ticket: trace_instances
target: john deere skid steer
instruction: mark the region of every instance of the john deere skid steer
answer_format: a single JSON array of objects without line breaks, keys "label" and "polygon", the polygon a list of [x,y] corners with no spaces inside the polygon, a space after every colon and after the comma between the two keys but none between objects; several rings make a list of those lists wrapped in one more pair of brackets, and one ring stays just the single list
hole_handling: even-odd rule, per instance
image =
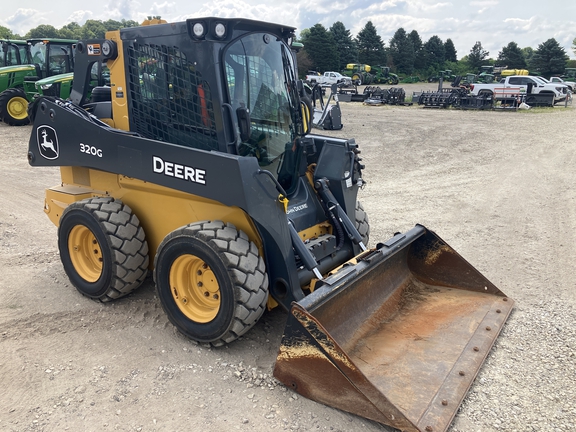
[{"label": "john deere skid steer", "polygon": [[[79,293],[104,302],[125,296],[139,286],[151,270],[159,298],[170,321],[188,338],[217,346],[232,342],[253,327],[266,309],[278,306],[290,312],[273,375],[305,397],[408,431],[441,431],[446,430],[508,316],[514,303],[433,232],[420,225],[368,249],[369,223],[356,194],[364,184],[359,146],[355,141],[310,134],[311,114],[298,78],[290,45],[295,28],[243,19],[200,18],[176,23],[136,27],[108,33],[106,39],[81,41],[76,46],[74,78],[70,101],[46,96],[36,100],[28,112],[34,123],[27,156],[32,166],[61,166],[61,184],[47,190],[44,211],[58,227],[58,244],[64,269]],[[110,86],[93,88],[90,102],[86,102],[93,63],[104,60],[110,70]]]}]

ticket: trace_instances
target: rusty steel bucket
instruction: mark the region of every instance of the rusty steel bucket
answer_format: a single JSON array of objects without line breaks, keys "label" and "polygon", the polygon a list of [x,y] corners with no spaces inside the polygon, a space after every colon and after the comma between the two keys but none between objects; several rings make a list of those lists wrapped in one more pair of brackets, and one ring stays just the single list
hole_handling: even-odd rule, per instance
[{"label": "rusty steel bucket", "polygon": [[275,378],[305,397],[405,431],[438,432],[447,429],[511,311],[514,303],[432,231],[418,225],[412,230],[394,237],[374,250],[367,251],[323,281],[321,286],[308,296],[292,305],[274,369]]}]

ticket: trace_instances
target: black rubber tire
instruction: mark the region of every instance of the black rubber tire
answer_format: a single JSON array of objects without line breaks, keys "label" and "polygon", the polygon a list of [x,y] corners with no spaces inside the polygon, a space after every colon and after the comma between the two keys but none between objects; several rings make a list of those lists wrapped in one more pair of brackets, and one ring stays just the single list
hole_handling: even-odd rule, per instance
[{"label": "black rubber tire", "polygon": [[355,224],[356,228],[359,232],[363,240],[364,245],[368,246],[370,231],[370,227],[367,213],[366,213],[361,202],[357,200],[355,210]]},{"label": "black rubber tire", "polygon": [[[26,125],[30,123],[27,113],[28,103],[27,99],[26,94],[23,89],[19,88],[10,88],[0,93],[0,120],[12,126],[21,126]],[[26,116],[22,118],[17,118],[12,115],[11,114],[8,108],[10,101],[15,98],[20,98],[27,102],[23,108],[23,112],[25,112]]]},{"label": "black rubber tire", "polygon": [[[208,343],[214,346],[221,346],[237,339],[255,325],[264,312],[268,296],[268,278],[264,260],[260,255],[257,247],[244,232],[236,229],[234,225],[220,221],[201,221],[180,228],[167,235],[158,248],[154,264],[154,279],[161,303],[170,320],[180,332],[189,338],[201,343]],[[218,285],[220,303],[216,315],[207,322],[194,321],[182,312],[171,293],[170,274],[173,265],[178,257],[189,255],[199,258],[206,263],[214,275]]]},{"label": "black rubber tire", "polygon": [[[128,206],[110,197],[87,199],[70,204],[62,214],[58,229],[58,244],[64,269],[72,283],[81,294],[91,298],[106,302],[125,296],[140,286],[148,274],[149,259],[148,246],[144,232],[137,217]],[[82,229],[86,227],[94,236],[98,243],[101,253],[102,270],[98,279],[94,282],[88,281],[74,265],[70,254],[69,243],[70,234],[75,227]]]}]

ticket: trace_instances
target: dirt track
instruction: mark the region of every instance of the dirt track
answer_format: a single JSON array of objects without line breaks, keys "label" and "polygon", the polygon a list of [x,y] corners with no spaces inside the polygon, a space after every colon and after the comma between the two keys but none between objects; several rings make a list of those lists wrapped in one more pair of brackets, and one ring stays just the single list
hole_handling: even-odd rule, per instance
[{"label": "dirt track", "polygon": [[[525,112],[483,112],[448,110],[429,110],[418,107],[365,106],[358,103],[342,104],[344,130],[327,134],[355,138],[362,148],[367,184],[360,197],[370,217],[372,245],[420,223],[432,229],[518,304],[455,420],[451,431],[573,430],[575,417],[576,351],[574,264],[576,257],[576,192],[574,182],[576,110],[572,107]],[[259,324],[239,341],[219,350],[195,345],[176,332],[162,311],[150,278],[130,297],[103,306],[82,296],[70,285],[60,263],[56,243],[56,229],[42,212],[44,189],[59,182],[57,169],[29,167],[25,156],[31,127],[0,126],[2,185],[0,192],[0,388],[0,431],[229,431],[299,430],[376,431],[389,430],[376,423],[311,402],[289,391],[270,377],[286,315],[278,309],[264,315]],[[406,86],[408,94],[423,87],[416,84]]]}]

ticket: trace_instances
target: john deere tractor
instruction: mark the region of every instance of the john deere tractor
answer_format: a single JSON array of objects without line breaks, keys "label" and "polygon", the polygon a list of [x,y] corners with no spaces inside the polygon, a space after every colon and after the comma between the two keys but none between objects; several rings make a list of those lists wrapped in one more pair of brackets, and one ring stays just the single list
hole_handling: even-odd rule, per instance
[{"label": "john deere tractor", "polygon": [[395,74],[390,71],[390,67],[384,66],[373,66],[370,71],[373,76],[372,84],[384,84],[395,85],[399,83],[399,77]]},{"label": "john deere tractor", "polygon": [[354,85],[370,85],[373,81],[373,75],[370,73],[371,69],[371,65],[351,63],[346,65],[346,69],[340,73],[344,75],[351,77],[352,81]]},{"label": "john deere tractor", "polygon": [[77,41],[62,39],[31,39],[27,41],[26,48],[20,48],[19,56],[22,64],[6,66],[0,69],[0,120],[10,125],[24,125],[29,123],[27,112],[28,104],[32,99],[36,91],[34,83],[38,80],[55,75],[72,72],[74,65],[74,47]]},{"label": "john deere tractor", "polygon": [[[58,246],[64,271],[80,294],[105,303],[127,295],[140,286],[151,271],[158,298],[171,323],[186,337],[217,347],[235,341],[253,327],[267,308],[280,307],[289,313],[273,374],[291,389],[307,397],[406,431],[446,430],[514,304],[435,233],[420,225],[369,248],[369,222],[357,194],[365,184],[359,143],[352,139],[310,134],[312,118],[302,82],[297,79],[293,48],[294,27],[249,20],[205,17],[173,23],[129,28],[107,33],[106,39],[82,40],[76,46],[74,78],[70,101],[51,96],[36,99],[29,112],[34,122],[27,156],[31,166],[60,166],[61,182],[47,190],[43,210],[58,229]],[[110,86],[95,87],[88,102],[92,66],[105,61],[110,71]]]},{"label": "john deere tractor", "polygon": [[29,51],[27,42],[22,40],[14,40],[0,39],[0,70],[7,66],[14,66],[29,63]]}]

